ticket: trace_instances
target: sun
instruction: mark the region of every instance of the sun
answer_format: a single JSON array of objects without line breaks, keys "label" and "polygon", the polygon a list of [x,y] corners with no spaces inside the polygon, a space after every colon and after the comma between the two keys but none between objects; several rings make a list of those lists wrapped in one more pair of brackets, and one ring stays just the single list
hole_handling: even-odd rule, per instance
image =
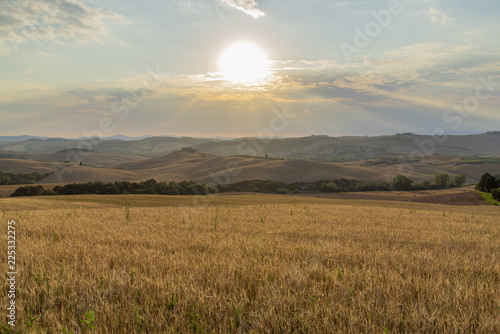
[{"label": "sun", "polygon": [[266,77],[268,73],[269,62],[264,51],[253,43],[241,42],[231,46],[222,53],[219,63],[220,69],[225,79],[239,83],[249,83],[258,81]]}]

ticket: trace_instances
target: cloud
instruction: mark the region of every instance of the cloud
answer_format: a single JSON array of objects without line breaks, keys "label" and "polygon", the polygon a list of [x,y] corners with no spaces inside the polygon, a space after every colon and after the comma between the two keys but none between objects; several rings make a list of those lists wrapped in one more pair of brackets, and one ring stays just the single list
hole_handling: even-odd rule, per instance
[{"label": "cloud", "polygon": [[264,16],[265,14],[262,10],[258,9],[258,4],[253,0],[220,0],[224,3],[251,16],[254,18],[257,18],[261,16]]},{"label": "cloud", "polygon": [[92,42],[102,43],[102,38],[110,34],[109,22],[125,24],[127,22],[124,17],[114,12],[97,7],[90,7],[75,0],[61,0],[57,1],[43,0],[22,0],[18,1],[0,1],[0,50],[4,50],[0,55],[6,55],[5,48],[9,47],[16,53],[19,46],[34,41],[49,41],[59,43],[65,43],[84,44]]},{"label": "cloud", "polygon": [[426,9],[421,12],[427,20],[432,22],[433,23],[437,23],[442,25],[445,26],[449,25],[455,22],[455,18],[449,17],[444,13],[434,7],[429,7],[431,8]]},{"label": "cloud", "polygon": [[101,102],[108,103],[114,101],[120,101],[118,100],[129,98],[132,93],[124,88],[118,87],[100,87],[102,88],[91,89],[81,88],[69,90],[65,91],[65,94],[77,97],[81,100],[85,100],[92,103],[100,101]]}]

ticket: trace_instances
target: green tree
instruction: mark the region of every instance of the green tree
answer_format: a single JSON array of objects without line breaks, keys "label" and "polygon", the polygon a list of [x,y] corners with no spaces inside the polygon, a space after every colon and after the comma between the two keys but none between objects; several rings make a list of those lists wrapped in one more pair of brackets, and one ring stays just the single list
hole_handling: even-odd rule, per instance
[{"label": "green tree", "polygon": [[10,177],[6,176],[2,176],[1,178],[0,176],[0,185],[8,185],[12,183],[12,181]]},{"label": "green tree", "polygon": [[264,191],[269,192],[276,192],[278,189],[283,187],[283,184],[279,182],[273,181],[268,181],[270,182],[266,182],[263,186]]},{"label": "green tree", "polygon": [[120,192],[119,188],[114,185],[110,184],[109,185],[108,184],[104,190],[104,194],[119,194]]},{"label": "green tree", "polygon": [[500,188],[496,188],[498,189],[493,189],[491,193],[492,193],[492,196],[495,200],[500,201]]},{"label": "green tree", "polygon": [[438,189],[448,188],[451,183],[451,180],[449,175],[445,173],[439,173],[441,174],[436,174],[434,177],[434,183]]},{"label": "green tree", "polygon": [[50,196],[57,195],[57,193],[50,189],[45,189],[38,195],[43,196]]},{"label": "green tree", "polygon": [[461,174],[459,174],[455,176],[452,181],[452,186],[459,187],[464,184],[465,184],[466,180],[467,179],[465,175]]},{"label": "green tree", "polygon": [[325,182],[319,187],[320,191],[325,192],[334,192],[338,190],[338,189],[337,185],[333,182]]},{"label": "green tree", "polygon": [[429,181],[423,181],[422,183],[422,187],[427,190],[430,189],[431,189],[432,183]]},{"label": "green tree", "polygon": [[41,194],[44,190],[44,188],[40,185],[36,186],[28,186],[20,187],[15,190],[15,192],[10,195],[11,197],[30,196],[37,196]]},{"label": "green tree", "polygon": [[275,191],[279,194],[286,194],[288,193],[288,189],[284,188],[279,188]]},{"label": "green tree", "polygon": [[393,186],[396,191],[406,191],[410,190],[413,184],[413,181],[409,178],[403,175],[397,175],[393,180]]},{"label": "green tree", "polygon": [[187,193],[191,195],[207,195],[209,194],[208,189],[204,184],[196,183],[195,184],[189,185],[187,188]]},{"label": "green tree", "polygon": [[479,182],[476,186],[476,190],[483,192],[491,192],[491,190],[499,187],[500,186],[497,182],[495,178],[495,177],[488,173],[484,173],[486,174],[483,174]]}]

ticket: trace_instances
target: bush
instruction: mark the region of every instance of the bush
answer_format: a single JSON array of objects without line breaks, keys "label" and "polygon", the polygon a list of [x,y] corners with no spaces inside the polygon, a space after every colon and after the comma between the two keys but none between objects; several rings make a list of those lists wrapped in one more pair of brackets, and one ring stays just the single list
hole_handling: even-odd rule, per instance
[{"label": "bush", "polygon": [[54,191],[50,189],[45,189],[38,195],[43,196],[51,196],[56,195],[58,194]]},{"label": "bush", "polygon": [[284,188],[279,188],[275,191],[279,194],[286,194],[288,193],[288,189]]},{"label": "bush", "polygon": [[493,189],[491,193],[492,193],[492,196],[495,200],[500,201],[500,188],[496,188],[498,189]]}]

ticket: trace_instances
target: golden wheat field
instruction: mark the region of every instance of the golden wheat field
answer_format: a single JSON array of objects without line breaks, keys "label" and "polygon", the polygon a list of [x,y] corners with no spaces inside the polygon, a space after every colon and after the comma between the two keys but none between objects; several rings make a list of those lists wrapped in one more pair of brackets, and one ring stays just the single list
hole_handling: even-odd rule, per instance
[{"label": "golden wheat field", "polygon": [[[7,220],[16,220],[17,264],[17,330],[27,333],[368,333],[500,333],[500,210],[495,207],[459,207],[425,204],[365,201],[346,201],[298,196],[252,195],[216,196],[201,200],[192,197],[128,196],[82,196],[27,199],[0,199],[0,213],[4,225],[0,261],[7,267]],[[2,325],[6,324],[6,306],[1,309]],[[1,300],[6,301],[7,287],[1,290]]]}]

